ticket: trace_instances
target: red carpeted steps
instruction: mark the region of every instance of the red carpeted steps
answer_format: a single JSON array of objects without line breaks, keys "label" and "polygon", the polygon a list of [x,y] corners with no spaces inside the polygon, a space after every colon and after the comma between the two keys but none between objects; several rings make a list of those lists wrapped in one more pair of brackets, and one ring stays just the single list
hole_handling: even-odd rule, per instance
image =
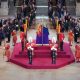
[{"label": "red carpeted steps", "polygon": [[[39,51],[35,51],[34,50],[34,54],[33,57],[38,58],[36,57],[41,58],[50,58],[51,57],[50,50],[48,54],[40,54],[41,53],[44,53],[40,51],[41,52],[39,53]],[[27,56],[27,52],[23,52],[22,54],[18,54],[14,56],[17,58],[21,57],[22,58],[26,58]],[[60,52],[62,54],[58,54],[57,57],[58,58],[70,58],[70,55],[66,54],[64,54]],[[44,52],[46,53],[46,51]],[[57,51],[57,53],[58,53],[58,52]]]},{"label": "red carpeted steps", "polygon": [[75,61],[74,60],[73,58],[69,59],[65,58],[57,58],[56,64],[52,64],[51,59],[52,58],[33,58],[33,60],[32,65],[28,64],[28,58],[13,58],[15,59],[11,59],[11,63],[12,62],[25,68],[30,69],[55,69],[63,67]]},{"label": "red carpeted steps", "polygon": [[[47,58],[51,57],[51,50],[49,45],[45,46],[35,46],[34,49],[34,57]],[[60,58],[69,58],[70,56],[68,53],[67,55],[65,51],[59,51],[58,49],[57,53],[57,57]],[[23,57],[21,58],[27,57],[27,50],[23,50],[25,51],[21,53],[23,54],[18,54],[14,56],[18,58],[19,57]]]},{"label": "red carpeted steps", "polygon": [[75,60],[69,45],[70,44],[66,43],[64,45],[64,51],[59,51],[57,52],[58,56],[57,54],[57,59],[56,64],[52,64],[50,50],[50,46],[48,45],[42,46],[38,46],[38,45],[34,47],[34,50],[33,61],[32,65],[28,64],[28,61],[27,52],[25,49],[24,52],[21,54],[18,53],[21,51],[21,44],[19,43],[15,45],[12,56],[10,61],[16,64],[29,69],[56,69],[62,67],[71,63],[75,61],[73,60]]}]

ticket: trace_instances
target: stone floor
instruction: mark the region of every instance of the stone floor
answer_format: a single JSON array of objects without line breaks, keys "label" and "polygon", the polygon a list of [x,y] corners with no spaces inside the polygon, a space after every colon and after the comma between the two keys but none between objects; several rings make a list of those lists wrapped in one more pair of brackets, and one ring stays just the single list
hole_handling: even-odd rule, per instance
[{"label": "stone floor", "polygon": [[[4,41],[2,47],[0,47],[0,80],[80,80],[80,63],[77,63],[75,62],[71,64],[66,66],[59,69],[49,69],[51,70],[47,69],[45,70],[43,69],[38,69],[40,70],[36,69],[38,70],[30,69],[26,69],[24,68],[9,62],[5,62],[4,58],[3,60],[3,56],[4,50],[3,49]],[[28,36],[32,36],[35,40],[36,36],[36,30],[33,29],[28,31]],[[56,38],[56,34],[54,30],[49,30],[50,34],[49,38],[52,38],[54,35]],[[74,42],[72,47],[71,47],[73,51],[74,54],[75,49],[74,51],[74,47],[75,43]],[[65,40],[63,41],[67,41],[67,33],[65,33]],[[18,42],[20,42],[19,35],[18,36]],[[13,49],[13,47],[11,47],[11,52]],[[10,45],[12,45],[12,40],[11,43]]]}]

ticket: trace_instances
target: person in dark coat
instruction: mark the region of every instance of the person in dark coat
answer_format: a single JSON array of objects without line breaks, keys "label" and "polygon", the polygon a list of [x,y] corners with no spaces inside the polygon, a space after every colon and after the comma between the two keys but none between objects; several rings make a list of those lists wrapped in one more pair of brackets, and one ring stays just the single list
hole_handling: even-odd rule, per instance
[{"label": "person in dark coat", "polygon": [[2,19],[0,19],[0,27],[2,27]]},{"label": "person in dark coat", "polygon": [[29,1],[30,0],[25,0],[25,4],[28,5]]},{"label": "person in dark coat", "polygon": [[10,27],[8,25],[7,30],[7,35],[8,41],[6,42],[10,42],[11,34]]},{"label": "person in dark coat", "polygon": [[30,16],[29,26],[31,29],[33,17],[31,13],[30,12],[29,18]]},{"label": "person in dark coat", "polygon": [[16,0],[13,0],[14,6],[16,6]]},{"label": "person in dark coat", "polygon": [[18,22],[21,18],[21,12],[20,14],[18,11],[17,16]]},{"label": "person in dark coat", "polygon": [[3,31],[2,33],[2,28],[0,28],[0,47],[2,43]]},{"label": "person in dark coat", "polygon": [[80,30],[78,26],[76,25],[74,29],[74,40],[76,43],[79,36],[79,32]]}]

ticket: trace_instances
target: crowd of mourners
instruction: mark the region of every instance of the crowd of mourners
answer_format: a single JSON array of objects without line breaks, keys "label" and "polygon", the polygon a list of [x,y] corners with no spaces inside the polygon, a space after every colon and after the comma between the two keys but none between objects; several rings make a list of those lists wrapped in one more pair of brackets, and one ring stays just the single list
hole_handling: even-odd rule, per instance
[{"label": "crowd of mourners", "polygon": [[73,30],[72,31],[74,35],[74,42],[78,43],[78,39],[80,36],[80,18],[75,17],[69,14],[67,10],[65,5],[64,0],[56,0],[56,3],[55,10],[53,10],[54,5],[53,7],[53,1],[51,0],[49,0],[49,4],[48,2],[49,6],[48,10],[49,9],[48,11],[48,15],[50,19],[50,20],[52,23],[54,29],[56,29],[57,24],[57,20],[59,25],[60,23],[61,30],[62,32],[66,31],[67,33],[69,30]]},{"label": "crowd of mourners", "polygon": [[[27,28],[31,28],[33,24],[35,19],[35,15],[36,7],[35,8],[36,4],[36,1],[34,0],[25,0],[25,5],[23,2],[23,5],[21,5],[20,9],[17,14],[15,18],[14,18],[0,19],[0,46],[2,42],[6,37],[8,40],[7,42],[10,42],[11,37],[11,33],[13,32],[13,30],[19,31],[17,30],[24,31],[24,27],[23,26],[25,25],[22,25],[26,23],[27,25]],[[27,21],[28,22],[26,22],[26,21]]]},{"label": "crowd of mourners", "polygon": [[21,5],[20,9],[17,13],[17,17],[18,21],[22,19],[27,17],[29,24],[30,28],[31,27],[34,19],[35,19],[36,11],[36,0],[25,0],[25,5],[23,2],[23,5]]}]

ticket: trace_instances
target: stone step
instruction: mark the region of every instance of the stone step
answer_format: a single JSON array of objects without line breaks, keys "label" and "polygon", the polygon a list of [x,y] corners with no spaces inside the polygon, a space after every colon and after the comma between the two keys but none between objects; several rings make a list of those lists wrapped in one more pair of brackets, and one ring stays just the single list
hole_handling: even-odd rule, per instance
[{"label": "stone step", "polygon": [[48,2],[36,2],[36,5],[41,6],[48,6]]},{"label": "stone step", "polygon": [[[48,16],[48,4],[48,0],[36,0],[36,5],[39,6],[45,6],[43,7],[37,7],[36,12],[36,16]],[[47,7],[45,7],[46,5]]]},{"label": "stone step", "polygon": [[36,2],[43,2],[44,3],[49,1],[47,0],[36,0]]},{"label": "stone step", "polygon": [[48,16],[48,7],[37,7],[36,12],[36,16],[43,16],[41,15],[45,16]]},{"label": "stone step", "polygon": [[[39,54],[34,53],[33,56],[34,57],[40,57],[41,58],[45,57],[46,58],[51,57],[51,56],[50,52],[49,54],[41,54],[37,53]],[[69,54],[61,53],[62,54],[58,54],[57,57],[60,58],[70,58],[70,55]],[[14,56],[17,58],[24,58],[28,57],[27,53],[24,53],[20,54]]]}]

